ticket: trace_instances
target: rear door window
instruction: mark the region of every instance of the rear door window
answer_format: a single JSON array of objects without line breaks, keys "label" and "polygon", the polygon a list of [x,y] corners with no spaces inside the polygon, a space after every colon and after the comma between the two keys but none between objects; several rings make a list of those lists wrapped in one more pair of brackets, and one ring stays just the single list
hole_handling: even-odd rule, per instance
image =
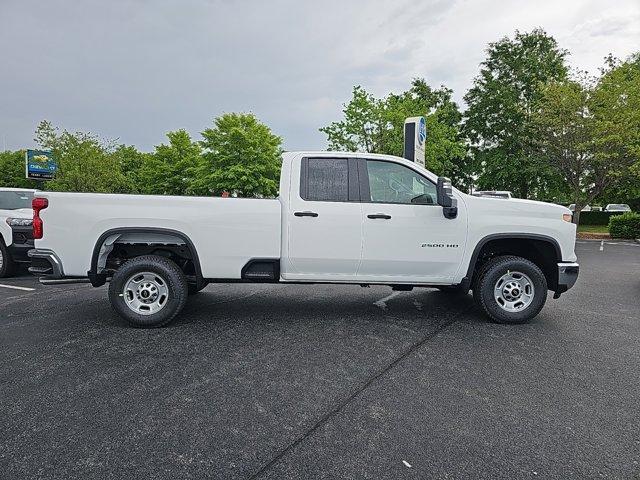
[{"label": "rear door window", "polygon": [[355,163],[345,158],[305,158],[302,163],[301,174],[301,187],[300,192],[302,199],[310,201],[322,201],[341,202],[356,201],[358,193],[357,174]]}]

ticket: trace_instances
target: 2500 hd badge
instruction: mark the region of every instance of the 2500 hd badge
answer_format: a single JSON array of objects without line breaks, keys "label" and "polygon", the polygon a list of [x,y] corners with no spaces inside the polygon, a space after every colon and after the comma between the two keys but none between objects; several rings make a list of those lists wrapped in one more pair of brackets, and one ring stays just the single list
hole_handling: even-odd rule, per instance
[{"label": "2500 hd badge", "polygon": [[459,244],[453,244],[433,243],[423,243],[422,242],[421,247],[425,248],[459,248]]}]

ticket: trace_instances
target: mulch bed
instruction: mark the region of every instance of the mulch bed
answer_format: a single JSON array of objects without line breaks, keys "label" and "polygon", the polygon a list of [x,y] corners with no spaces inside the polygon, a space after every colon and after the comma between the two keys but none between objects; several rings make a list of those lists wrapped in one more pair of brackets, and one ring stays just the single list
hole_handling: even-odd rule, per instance
[{"label": "mulch bed", "polygon": [[611,239],[611,236],[607,233],[582,232],[578,232],[577,234],[577,238],[582,239],[607,239],[605,240]]}]

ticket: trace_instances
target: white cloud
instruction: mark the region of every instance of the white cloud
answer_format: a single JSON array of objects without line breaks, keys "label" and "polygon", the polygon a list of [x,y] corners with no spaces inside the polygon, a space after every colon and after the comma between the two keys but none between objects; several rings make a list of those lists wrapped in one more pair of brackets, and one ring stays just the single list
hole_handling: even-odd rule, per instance
[{"label": "white cloud", "polygon": [[349,99],[352,86],[360,83],[378,96],[407,88],[413,76],[425,77],[432,84],[452,87],[459,101],[475,76],[487,44],[518,29],[525,31],[541,25],[571,52],[570,65],[595,72],[608,52],[624,57],[640,47],[640,9],[637,0],[620,0],[613,9],[595,1],[444,1],[339,1],[305,2],[297,0],[247,1],[200,0],[178,1],[127,0],[74,2],[61,0],[42,2],[7,0],[0,3],[0,56],[3,66],[0,78],[0,135],[6,136],[8,148],[29,147],[37,121],[45,118],[70,129],[88,130],[148,149],[164,140],[165,131],[184,127],[196,135],[223,111],[252,111],[285,138],[286,148],[325,148],[325,138],[317,129],[340,117],[341,104]]}]

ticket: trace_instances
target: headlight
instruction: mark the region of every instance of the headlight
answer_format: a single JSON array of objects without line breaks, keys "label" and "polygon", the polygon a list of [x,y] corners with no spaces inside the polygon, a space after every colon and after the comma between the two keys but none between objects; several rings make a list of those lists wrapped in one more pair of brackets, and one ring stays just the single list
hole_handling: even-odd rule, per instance
[{"label": "headlight", "polygon": [[9,226],[31,226],[33,221],[31,218],[8,218],[7,217],[6,222]]},{"label": "headlight", "polygon": [[572,222],[572,215],[570,214],[566,214],[565,212],[562,217],[564,221],[568,222]]}]

